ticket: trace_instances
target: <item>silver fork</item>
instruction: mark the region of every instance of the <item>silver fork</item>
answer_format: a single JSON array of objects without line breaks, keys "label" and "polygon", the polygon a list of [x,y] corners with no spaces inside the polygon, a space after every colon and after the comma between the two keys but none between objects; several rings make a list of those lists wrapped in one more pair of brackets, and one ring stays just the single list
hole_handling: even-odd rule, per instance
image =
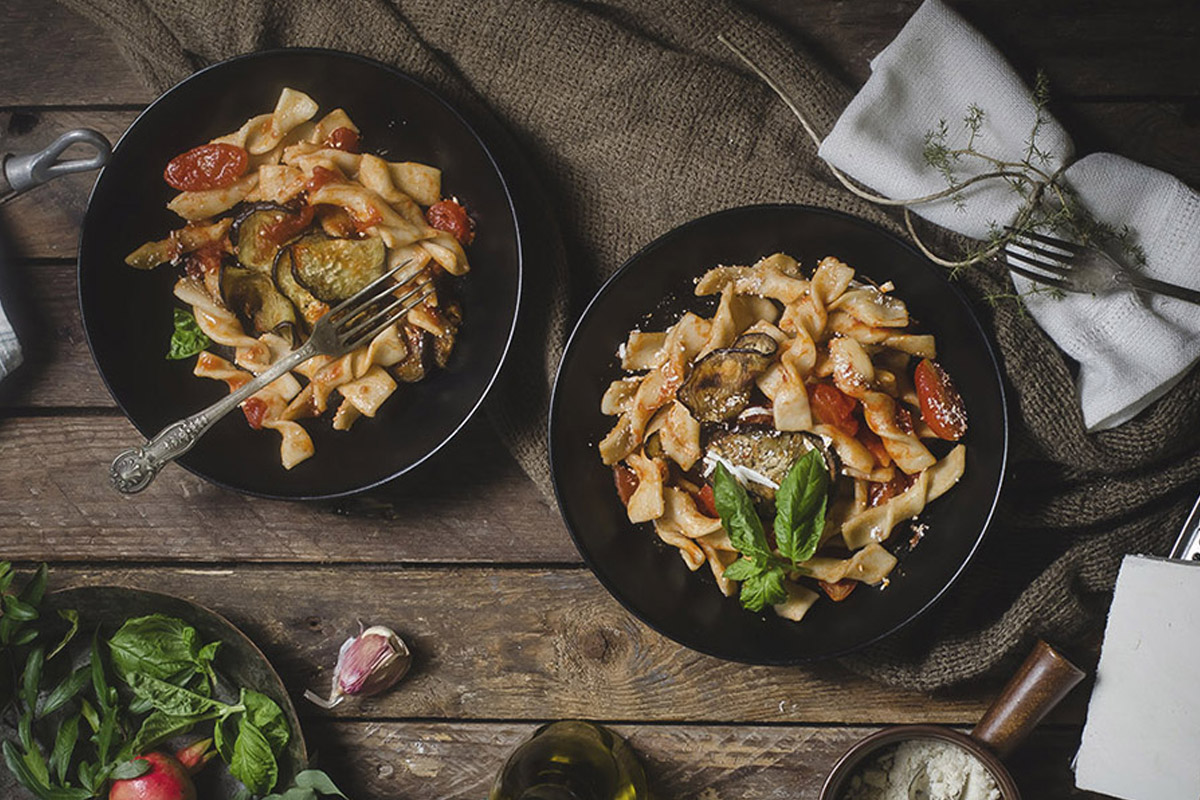
[{"label": "silver fork", "polygon": [[[1005,246],[1010,270],[1034,281],[1069,292],[1098,294],[1121,289],[1142,290],[1200,304],[1200,291],[1171,284],[1131,271],[1103,250],[1035,233],[1008,230],[1019,236]],[[1015,265],[1014,260],[1028,266]]]},{"label": "silver fork", "polygon": [[399,320],[434,290],[429,276],[415,282],[410,290],[399,296],[392,294],[421,275],[420,271],[401,280],[393,281],[398,272],[412,262],[407,259],[329,311],[316,322],[307,341],[240,388],[200,412],[169,425],[143,445],[121,452],[111,464],[110,475],[113,484],[121,493],[131,494],[145,489],[165,465],[187,452],[213,424],[238,406],[245,400],[300,364],[317,355],[339,356],[370,342],[374,337]]}]

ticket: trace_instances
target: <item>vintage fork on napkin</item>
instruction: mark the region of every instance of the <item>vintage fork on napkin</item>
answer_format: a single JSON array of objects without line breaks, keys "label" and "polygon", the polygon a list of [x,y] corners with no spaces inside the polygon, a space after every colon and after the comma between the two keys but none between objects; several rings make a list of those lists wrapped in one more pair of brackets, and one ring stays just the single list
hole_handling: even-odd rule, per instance
[{"label": "vintage fork on napkin", "polygon": [[1097,294],[1119,289],[1132,289],[1146,291],[1200,304],[1200,291],[1179,286],[1136,273],[1125,266],[1101,249],[1030,232],[1018,232],[1011,228],[1006,228],[1021,238],[1006,244],[1006,255],[1009,260],[1009,269],[1036,282],[1070,292]]},{"label": "vintage fork on napkin", "polygon": [[421,270],[397,279],[397,273],[412,262],[407,259],[328,312],[315,323],[307,341],[240,388],[203,410],[169,425],[143,445],[121,452],[112,463],[110,474],[113,485],[124,494],[136,493],[147,487],[163,466],[187,452],[212,425],[254,394],[299,365],[317,355],[340,356],[368,343],[422,302],[433,290],[431,278]]}]

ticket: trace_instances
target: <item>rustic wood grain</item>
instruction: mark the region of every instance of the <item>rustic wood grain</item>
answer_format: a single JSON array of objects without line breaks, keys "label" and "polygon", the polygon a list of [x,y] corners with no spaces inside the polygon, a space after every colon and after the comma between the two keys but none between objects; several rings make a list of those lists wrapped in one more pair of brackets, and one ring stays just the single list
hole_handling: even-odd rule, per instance
[{"label": "rustic wood grain", "polygon": [[308,505],[254,499],[215,487],[172,464],[143,494],[123,497],[108,486],[107,469],[114,455],[139,438],[125,418],[70,416],[0,419],[0,557],[8,559],[109,562],[151,561],[420,562],[578,562],[579,558],[558,516],[509,457],[483,419],[477,419],[455,442],[405,479],[402,486],[334,504]]},{"label": "rustic wood grain", "polygon": [[[845,749],[877,728],[852,726],[708,727],[669,725],[612,725],[631,743],[647,770],[653,792],[661,800],[815,800],[830,768]],[[320,751],[323,766],[352,797],[397,800],[446,800],[484,797],[508,754],[536,730],[533,724],[311,721],[306,727],[309,741]],[[1044,727],[1009,762],[1018,785],[1029,800],[1100,798],[1094,794],[1075,791],[1069,763],[1079,742],[1078,728]]]},{"label": "rustic wood grain", "polygon": [[[1200,186],[1200,99],[1193,102],[1061,102],[1054,108],[1074,136],[1080,154],[1101,150],[1118,153],[1171,173],[1193,186]],[[0,208],[0,231],[11,255],[18,259],[74,259],[79,229],[95,174],[64,177]],[[94,127],[115,140],[136,115],[135,111],[107,110],[58,110],[50,111],[0,111],[0,152],[29,152],[44,146],[63,130],[80,125]],[[147,231],[147,239],[157,233]]]},{"label": "rustic wood grain", "polygon": [[[1049,4],[1036,0],[997,3],[992,0],[952,0],[952,5],[987,35],[1026,76],[1045,67],[1061,96],[1196,96],[1199,55],[1194,45],[1200,25],[1198,5],[1170,0],[1064,0]],[[0,5],[0,30],[9,30],[5,81],[0,84],[0,106],[146,103],[153,97],[122,59],[112,42],[89,22],[56,4],[5,0]],[[782,21],[815,54],[854,85],[863,82],[869,60],[893,38],[921,1],[796,4],[790,0],[753,0],[746,4]]]},{"label": "rustic wood grain", "polygon": [[[363,623],[392,625],[414,650],[414,668],[397,691],[339,706],[333,715],[397,719],[547,719],[577,717],[614,720],[870,724],[923,721],[966,725],[978,719],[998,687],[986,685],[929,695],[886,687],[854,676],[832,663],[793,668],[745,666],[697,654],[658,635],[626,613],[585,569],[520,568],[259,567],[240,565],[216,569],[59,567],[52,572],[52,587],[117,584],[170,591],[221,612],[259,643],[297,696],[304,687],[326,692],[339,644]],[[1052,718],[1065,724],[1082,722],[1081,691]],[[314,707],[304,702],[301,714],[319,715]]]}]

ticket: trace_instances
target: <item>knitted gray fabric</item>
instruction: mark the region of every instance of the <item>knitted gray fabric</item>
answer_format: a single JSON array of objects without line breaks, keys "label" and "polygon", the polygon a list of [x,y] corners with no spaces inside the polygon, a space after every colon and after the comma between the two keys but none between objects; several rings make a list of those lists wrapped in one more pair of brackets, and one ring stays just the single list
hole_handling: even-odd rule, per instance
[{"label": "knitted gray fabric", "polygon": [[[530,164],[541,186],[524,185],[525,230],[533,231],[529,283],[541,295],[526,303],[519,344],[488,411],[514,455],[547,498],[551,496],[544,435],[548,391],[569,325],[586,297],[637,248],[688,219],[750,202],[801,202],[839,209],[899,231],[895,218],[836,187],[797,123],[778,100],[715,39],[722,32],[755,55],[811,115],[818,131],[828,131],[851,95],[819,69],[796,42],[758,17],[724,0],[602,0],[587,3],[562,0],[295,0],[63,0],[108,29],[149,86],[162,91],[200,66],[248,51],[281,46],[319,46],[353,51],[389,63],[429,83],[465,110],[486,137],[504,146],[508,170]],[[853,669],[886,682],[928,690],[1010,666],[1040,635],[1067,644],[1097,631],[1122,553],[1166,551],[1200,477],[1200,378],[1194,373],[1139,418],[1109,433],[1085,434],[1067,360],[1014,302],[992,308],[981,298],[1013,290],[1002,270],[992,267],[969,270],[960,283],[995,336],[1011,391],[1015,431],[1011,474],[993,532],[970,570],[947,598],[908,631],[844,662]]]}]

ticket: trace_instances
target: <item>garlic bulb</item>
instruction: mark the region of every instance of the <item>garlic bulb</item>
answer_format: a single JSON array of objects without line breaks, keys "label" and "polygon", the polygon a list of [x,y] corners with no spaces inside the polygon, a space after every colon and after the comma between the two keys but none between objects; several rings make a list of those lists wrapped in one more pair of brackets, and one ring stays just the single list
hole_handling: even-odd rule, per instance
[{"label": "garlic bulb", "polygon": [[383,626],[373,626],[363,630],[356,636],[346,640],[340,649],[333,677],[331,693],[328,699],[322,698],[310,690],[306,690],[305,697],[315,704],[327,709],[335,707],[347,696],[370,696],[381,692],[391,687],[405,675],[411,666],[411,655],[407,646],[393,630]]}]

